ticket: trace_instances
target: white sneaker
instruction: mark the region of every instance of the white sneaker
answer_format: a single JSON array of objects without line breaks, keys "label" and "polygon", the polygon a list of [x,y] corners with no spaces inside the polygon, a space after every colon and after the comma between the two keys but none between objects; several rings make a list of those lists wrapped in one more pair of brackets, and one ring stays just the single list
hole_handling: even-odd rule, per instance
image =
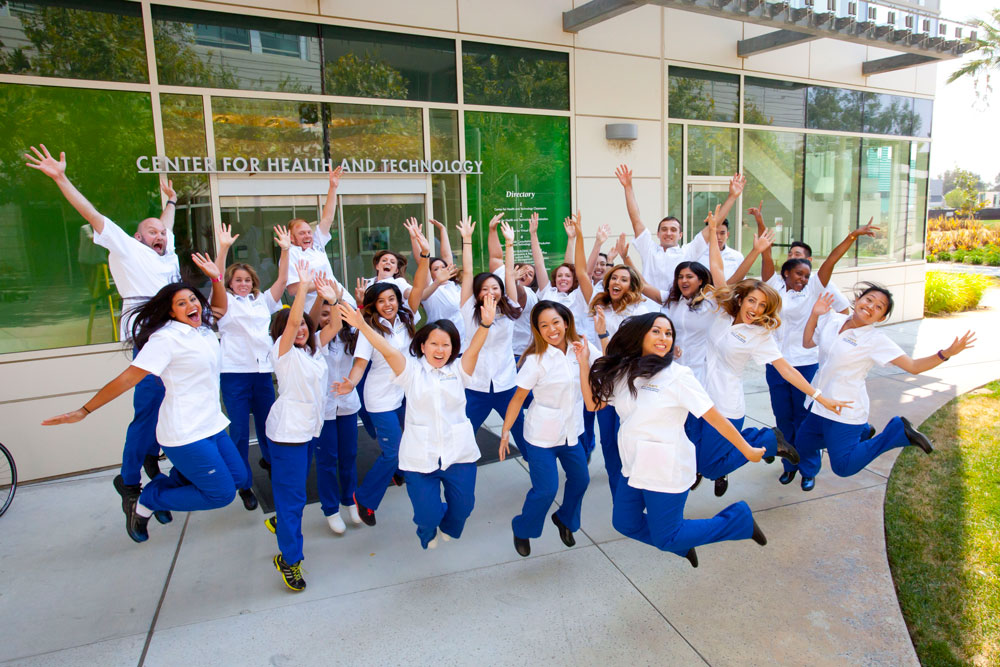
[{"label": "white sneaker", "polygon": [[356,505],[351,505],[347,507],[350,519],[353,524],[358,525],[363,524]]},{"label": "white sneaker", "polygon": [[345,523],[338,512],[327,517],[326,516],[328,524],[333,533],[340,535],[345,533],[346,529]]},{"label": "white sneaker", "polygon": [[438,535],[435,535],[435,536],[432,540],[428,542],[427,547],[427,549],[435,549],[438,545]]},{"label": "white sneaker", "polygon": [[438,532],[438,533],[444,542],[448,542],[452,540],[450,536],[446,534],[441,531]]}]

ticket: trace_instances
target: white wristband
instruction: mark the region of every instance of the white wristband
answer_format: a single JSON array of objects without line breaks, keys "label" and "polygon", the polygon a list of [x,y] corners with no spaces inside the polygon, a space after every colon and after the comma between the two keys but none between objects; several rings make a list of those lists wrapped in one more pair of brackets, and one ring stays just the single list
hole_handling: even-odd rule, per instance
[{"label": "white wristband", "polygon": [[816,388],[815,392],[810,396],[814,399],[818,399],[821,394],[822,394],[822,390],[818,388]]}]

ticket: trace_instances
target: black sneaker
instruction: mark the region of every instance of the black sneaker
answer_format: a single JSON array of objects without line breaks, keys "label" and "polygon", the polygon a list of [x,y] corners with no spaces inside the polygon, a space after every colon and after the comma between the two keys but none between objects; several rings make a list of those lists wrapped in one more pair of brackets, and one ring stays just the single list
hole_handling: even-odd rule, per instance
[{"label": "black sneaker", "polygon": [[302,592],[306,587],[306,583],[302,576],[301,561],[293,564],[286,563],[282,556],[279,554],[274,557],[273,562],[276,568],[280,573],[285,584],[288,588],[294,592]]},{"label": "black sneaker", "polygon": [[753,522],[753,533],[751,539],[761,546],[767,545],[767,539],[763,532],[754,519]]},{"label": "black sneaker", "polygon": [[405,478],[401,473],[397,472],[393,474],[391,482],[393,486],[402,487],[405,483]]},{"label": "black sneaker", "polygon": [[271,478],[271,464],[262,457],[259,461],[259,465],[261,469],[263,469],[267,474],[270,481]]},{"label": "black sneaker", "polygon": [[354,499],[359,515],[363,523],[369,526],[376,526],[376,521],[374,510],[368,508],[358,502],[355,493]]},{"label": "black sneaker", "polygon": [[276,534],[276,515],[271,517],[270,517],[265,520],[265,526],[272,534]]},{"label": "black sneaker", "polygon": [[141,484],[129,485],[125,485],[122,476],[119,474],[114,478],[113,483],[115,489],[122,499],[122,509],[124,514],[128,515],[128,504],[130,500],[137,500],[141,492]]},{"label": "black sneaker", "polygon": [[575,546],[575,539],[572,532],[558,517],[557,513],[552,513],[551,519],[558,529],[560,538],[567,547],[571,547]]},{"label": "black sneaker", "polygon": [[129,497],[127,502],[126,515],[126,528],[128,536],[135,542],[140,543],[148,540],[148,525],[149,517],[143,517],[138,514],[136,510],[138,497]]},{"label": "black sneaker", "polygon": [[159,510],[158,511],[154,511],[153,515],[160,524],[167,524],[171,523],[173,519],[171,511]]},{"label": "black sneaker", "polygon": [[901,417],[901,421],[903,425],[904,432],[911,445],[918,447],[927,454],[933,453],[933,447],[929,438],[915,428],[907,418]]},{"label": "black sneaker", "polygon": [[728,488],[728,476],[723,476],[715,480],[715,487],[714,492],[716,497],[722,497],[726,492]]},{"label": "black sneaker", "polygon": [[796,465],[800,462],[800,457],[793,445],[789,443],[780,429],[774,427],[772,429],[775,435],[777,443],[777,456],[789,461],[792,465]]},{"label": "black sneaker", "polygon": [[695,490],[700,484],[703,478],[702,473],[696,473],[696,477],[694,482],[689,489],[689,491]]},{"label": "black sneaker", "polygon": [[161,473],[159,466],[159,456],[147,455],[144,459],[143,467],[149,479],[152,480]]},{"label": "black sneaker", "polygon": [[239,489],[238,492],[246,510],[251,511],[255,510],[258,506],[258,502],[252,489]]},{"label": "black sneaker", "polygon": [[685,554],[685,558],[689,561],[693,568],[697,568],[699,565],[698,557],[694,546]]}]

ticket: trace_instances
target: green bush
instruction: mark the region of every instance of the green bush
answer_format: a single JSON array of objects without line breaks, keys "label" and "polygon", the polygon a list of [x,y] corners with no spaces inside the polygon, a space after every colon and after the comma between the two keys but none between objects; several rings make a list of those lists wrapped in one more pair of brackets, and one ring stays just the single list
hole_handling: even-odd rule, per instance
[{"label": "green bush", "polygon": [[947,251],[943,251],[936,255],[937,261],[948,262],[953,260],[953,256],[951,252]]},{"label": "green bush", "polygon": [[987,255],[985,259],[985,263],[990,266],[1000,266],[1000,253],[992,252]]},{"label": "green bush", "polygon": [[966,256],[969,252],[965,250],[957,250],[952,253],[952,260],[956,262],[963,262]]},{"label": "green bush", "polygon": [[967,264],[978,265],[983,264],[983,255],[978,253],[970,253],[965,256],[963,262]]},{"label": "green bush", "polygon": [[936,271],[927,271],[925,279],[925,312],[929,314],[938,314],[963,311],[973,309],[977,307],[986,289],[995,283],[989,276]]},{"label": "green bush", "polygon": [[926,260],[929,263],[934,263],[938,261],[937,256],[934,254],[931,254],[927,255]]}]

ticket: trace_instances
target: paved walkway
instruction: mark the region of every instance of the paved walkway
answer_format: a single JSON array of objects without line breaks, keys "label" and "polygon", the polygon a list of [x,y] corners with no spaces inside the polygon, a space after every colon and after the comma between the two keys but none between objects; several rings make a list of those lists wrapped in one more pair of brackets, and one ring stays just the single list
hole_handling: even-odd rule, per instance
[{"label": "paved walkway", "polygon": [[[376,528],[352,527],[344,537],[332,536],[317,505],[308,506],[305,518],[307,592],[297,595],[286,592],[270,562],[276,546],[259,513],[247,513],[238,502],[223,510],[176,516],[171,526],[150,525],[151,541],[138,546],[127,539],[110,472],[23,487],[0,525],[0,659],[39,665],[293,665],[454,664],[807,665],[854,664],[915,665],[917,661],[899,610],[885,554],[882,504],[893,456],[885,456],[849,480],[822,473],[812,494],[777,484],[780,465],[750,464],[733,476],[725,499],[715,499],[709,484],[691,494],[686,515],[706,518],[732,501],[747,499],[770,542],[763,549],[749,541],[700,548],[701,567],[695,570],[684,560],[619,536],[610,525],[610,496],[602,462],[595,456],[577,547],[565,549],[552,526],[532,544],[532,557],[523,560],[513,550],[509,525],[528,487],[528,473],[517,459],[480,468],[476,508],[463,538],[425,553],[418,547],[405,490],[389,491]],[[986,342],[1000,326],[1000,289],[987,294],[991,310],[892,326],[885,329],[908,351],[931,354],[967,328],[979,330],[983,344],[920,378],[887,367],[869,379],[876,427],[898,412],[918,423],[954,396],[1000,376],[1000,349]],[[749,414],[756,423],[772,424],[763,375],[759,368],[747,382]]]}]

